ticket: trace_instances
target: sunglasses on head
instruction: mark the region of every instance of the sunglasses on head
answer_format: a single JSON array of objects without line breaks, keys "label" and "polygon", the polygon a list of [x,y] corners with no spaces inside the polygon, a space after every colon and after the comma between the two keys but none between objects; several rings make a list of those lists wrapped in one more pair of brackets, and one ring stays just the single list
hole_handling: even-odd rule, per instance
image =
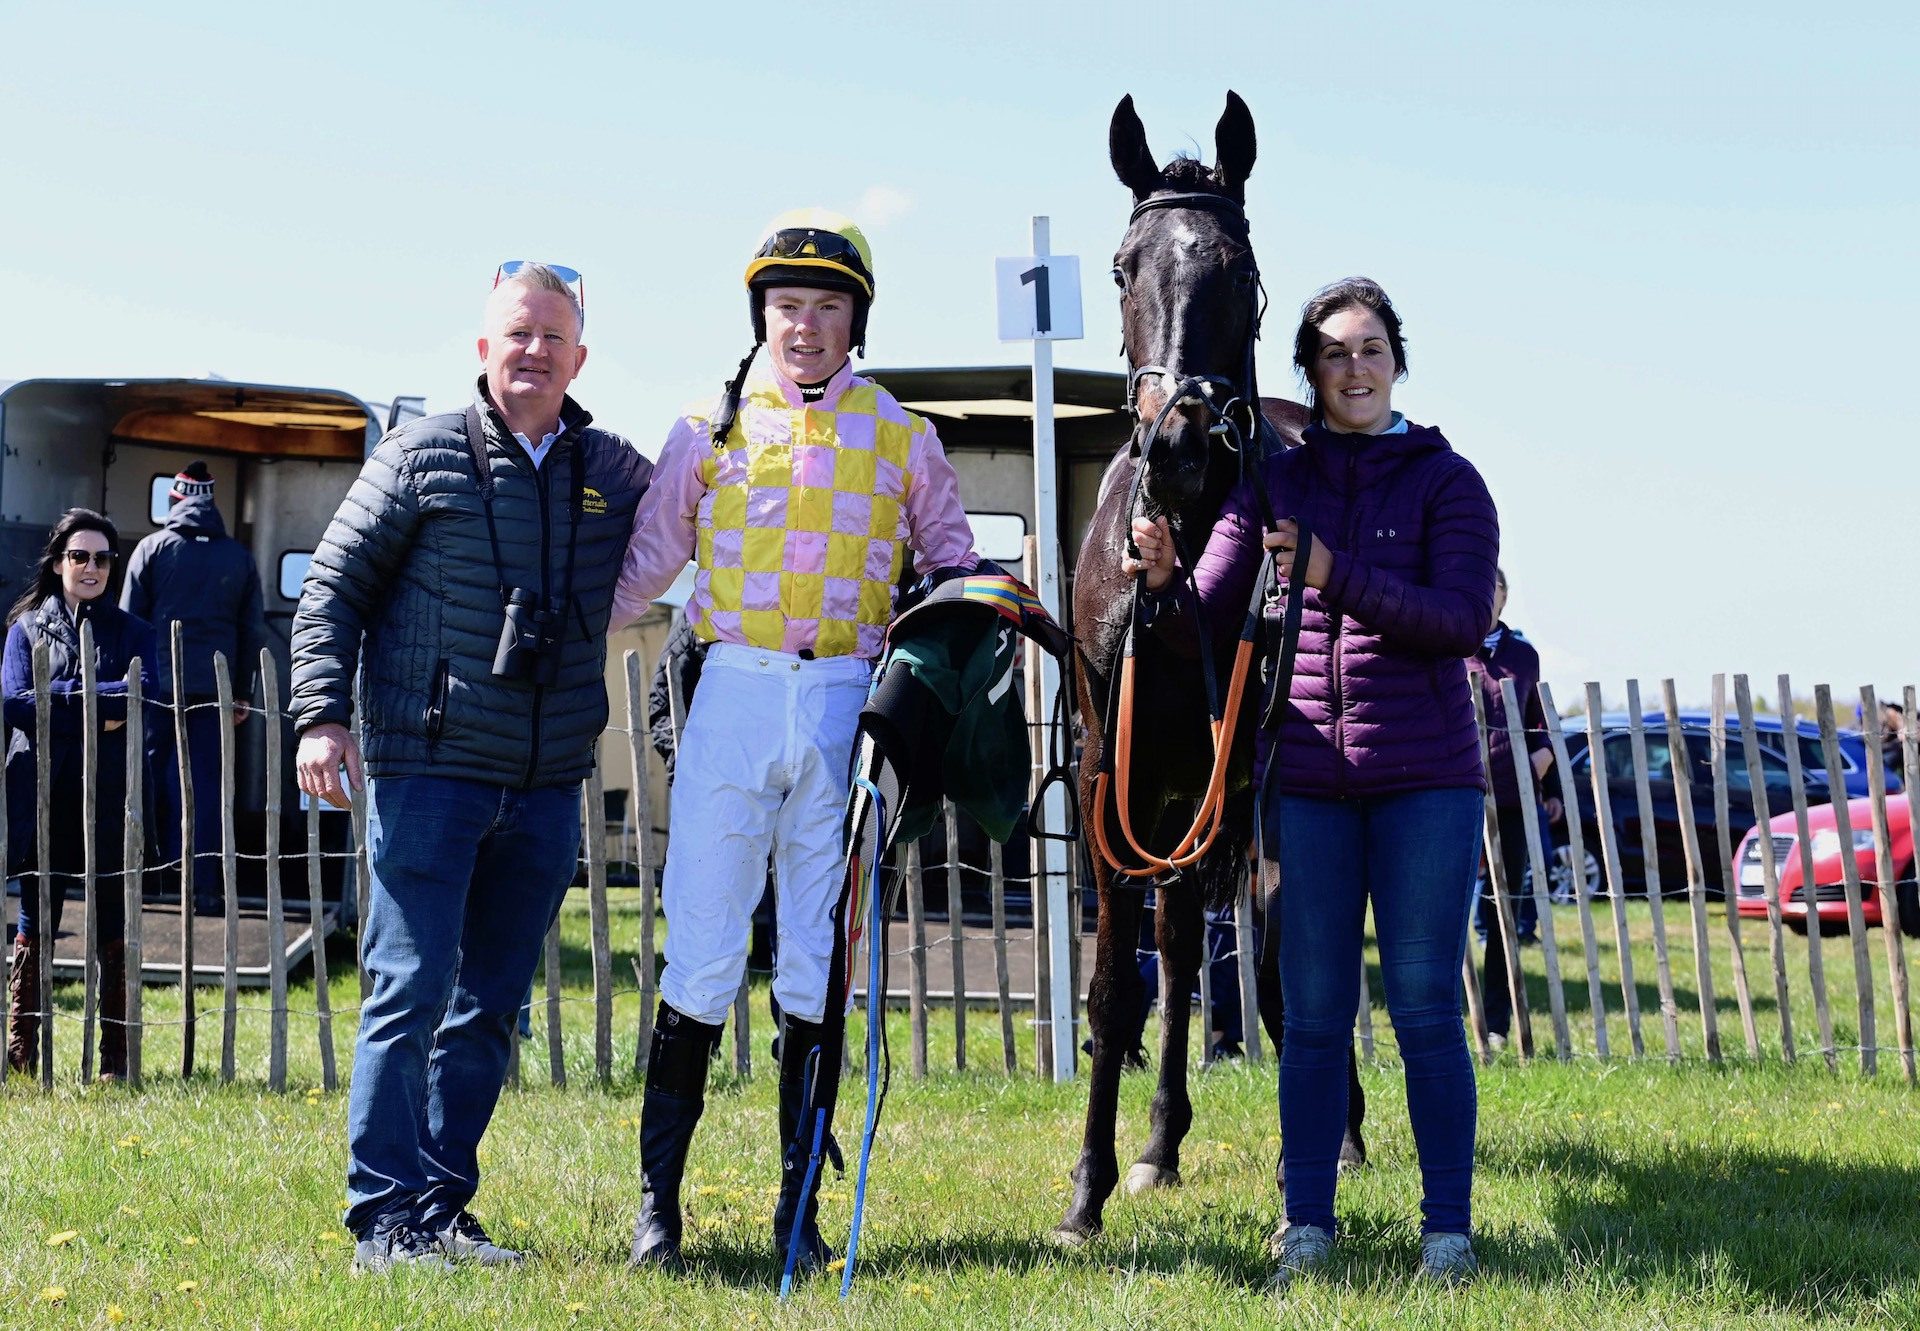
[{"label": "sunglasses on head", "polygon": [[[585,304],[583,276],[578,270],[565,266],[551,263],[538,265],[547,268],[567,284],[584,315]],[[498,266],[493,285],[496,289],[501,283],[518,275],[524,269],[538,262],[517,259],[503,262]]]},{"label": "sunglasses on head", "polygon": [[118,553],[113,550],[104,550],[93,552],[75,548],[69,548],[62,553],[70,564],[78,568],[93,567],[101,569],[110,569]]}]

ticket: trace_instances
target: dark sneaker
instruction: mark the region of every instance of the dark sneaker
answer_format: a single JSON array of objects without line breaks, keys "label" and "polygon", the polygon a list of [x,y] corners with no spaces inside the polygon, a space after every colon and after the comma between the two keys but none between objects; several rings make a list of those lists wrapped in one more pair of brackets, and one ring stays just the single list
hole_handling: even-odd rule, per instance
[{"label": "dark sneaker", "polygon": [[378,1230],[357,1242],[353,1260],[353,1272],[385,1273],[398,1267],[415,1267],[426,1270],[451,1270],[451,1265],[446,1259],[438,1242],[432,1237],[408,1223],[403,1222]]},{"label": "dark sneaker", "polygon": [[467,1262],[490,1267],[517,1265],[524,1261],[524,1253],[495,1243],[471,1213],[463,1209],[433,1235],[445,1257],[456,1263]]},{"label": "dark sneaker", "polygon": [[1319,1226],[1287,1224],[1269,1240],[1270,1248],[1277,1260],[1277,1268],[1269,1283],[1269,1291],[1276,1293],[1286,1292],[1296,1278],[1324,1266],[1333,1255],[1334,1235]]}]

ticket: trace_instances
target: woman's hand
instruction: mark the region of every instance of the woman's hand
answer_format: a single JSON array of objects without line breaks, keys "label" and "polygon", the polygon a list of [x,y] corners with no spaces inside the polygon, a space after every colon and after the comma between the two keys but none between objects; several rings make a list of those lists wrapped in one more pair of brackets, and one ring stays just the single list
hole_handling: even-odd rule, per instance
[{"label": "woman's hand", "polygon": [[[1281,576],[1289,580],[1293,579],[1299,541],[1299,525],[1292,519],[1277,520],[1274,530],[1266,534],[1263,541],[1264,548],[1274,554],[1277,569]],[[1306,585],[1317,590],[1324,590],[1331,573],[1332,554],[1328,548],[1317,536],[1313,542],[1307,565],[1302,572]]]},{"label": "woman's hand", "polygon": [[1136,517],[1132,523],[1132,536],[1139,553],[1139,559],[1122,555],[1121,570],[1130,576],[1144,574],[1148,591],[1159,592],[1172,580],[1176,566],[1173,540],[1165,518],[1150,520]]}]

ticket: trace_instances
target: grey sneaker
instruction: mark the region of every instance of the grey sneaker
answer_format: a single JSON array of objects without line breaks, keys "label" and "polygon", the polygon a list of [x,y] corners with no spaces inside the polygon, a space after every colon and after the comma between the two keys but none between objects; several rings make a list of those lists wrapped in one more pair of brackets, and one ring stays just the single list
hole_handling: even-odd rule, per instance
[{"label": "grey sneaker", "polygon": [[1422,1279],[1450,1286],[1466,1283],[1478,1272],[1479,1265],[1468,1235],[1460,1233],[1432,1233],[1423,1236],[1421,1243],[1421,1260],[1418,1275]]},{"label": "grey sneaker", "polygon": [[374,1232],[357,1242],[352,1265],[353,1272],[382,1274],[399,1267],[415,1267],[425,1270],[450,1270],[451,1266],[435,1239],[408,1223],[402,1222]]},{"label": "grey sneaker", "polygon": [[517,1265],[524,1261],[524,1253],[500,1245],[493,1241],[475,1217],[463,1209],[433,1235],[444,1255],[452,1262],[469,1262],[488,1267]]},{"label": "grey sneaker", "polygon": [[1296,1277],[1323,1265],[1332,1255],[1334,1235],[1319,1226],[1287,1224],[1272,1238],[1271,1246],[1279,1265],[1269,1283],[1270,1290],[1276,1293],[1285,1291]]}]

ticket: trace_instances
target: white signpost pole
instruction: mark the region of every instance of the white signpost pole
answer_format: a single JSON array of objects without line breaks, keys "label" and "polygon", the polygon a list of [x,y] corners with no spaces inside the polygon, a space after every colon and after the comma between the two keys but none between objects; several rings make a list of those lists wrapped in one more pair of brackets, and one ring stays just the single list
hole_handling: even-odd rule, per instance
[{"label": "white signpost pole", "polygon": [[[1001,259],[1000,304],[1002,339],[1031,338],[1033,349],[1033,454],[1038,583],[1034,590],[1057,621],[1064,623],[1061,569],[1062,546],[1059,529],[1052,340],[1081,336],[1077,259],[1051,256],[1049,217],[1032,217],[1032,261]],[[1047,945],[1050,959],[1052,1063],[1055,1081],[1069,1081],[1075,1074],[1078,1050],[1073,950],[1078,945],[1069,904],[1068,846],[1060,840],[1040,841],[1041,863],[1035,866],[1042,876],[1048,915]],[[1040,812],[1045,827],[1054,830],[1067,826],[1064,784],[1051,784]],[[1041,653],[1041,696],[1049,704],[1061,686],[1059,663],[1049,654]]]}]

